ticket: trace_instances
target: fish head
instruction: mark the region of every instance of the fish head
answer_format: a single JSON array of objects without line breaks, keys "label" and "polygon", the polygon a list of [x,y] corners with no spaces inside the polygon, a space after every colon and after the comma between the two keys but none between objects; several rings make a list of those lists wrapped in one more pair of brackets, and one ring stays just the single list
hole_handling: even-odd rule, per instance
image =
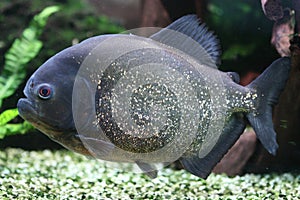
[{"label": "fish head", "polygon": [[17,105],[20,116],[31,123],[38,129],[54,140],[59,140],[69,134],[76,134],[76,131],[72,114],[72,93],[75,77],[80,63],[73,57],[66,56],[63,52],[51,58],[42,65],[28,80],[24,90],[24,93],[26,97],[19,100]]},{"label": "fish head", "polygon": [[75,126],[72,108],[72,101],[73,89],[77,74],[80,67],[86,57],[94,47],[107,38],[109,35],[105,36],[97,36],[63,50],[46,61],[43,65],[39,67],[29,79],[24,89],[24,94],[26,98],[19,99],[17,107],[21,117],[29,122],[36,128],[51,138],[51,139],[76,152],[88,155],[89,154],[82,142]]}]

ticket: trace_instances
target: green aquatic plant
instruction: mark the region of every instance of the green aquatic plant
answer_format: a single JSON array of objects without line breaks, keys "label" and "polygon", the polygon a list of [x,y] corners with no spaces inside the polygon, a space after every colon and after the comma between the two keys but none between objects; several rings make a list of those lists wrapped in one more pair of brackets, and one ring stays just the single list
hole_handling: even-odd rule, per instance
[{"label": "green aquatic plant", "polygon": [[[264,174],[246,174],[239,176],[229,177],[224,174],[211,174],[206,181],[188,173],[184,170],[174,170],[171,168],[165,168],[159,172],[159,176],[155,179],[149,179],[145,174],[134,173],[132,165],[126,164],[106,162],[88,158],[72,152],[63,150],[55,151],[43,150],[45,151],[26,151],[19,149],[14,149],[8,148],[0,152],[0,195],[1,199],[70,199],[74,200],[91,199],[186,199],[209,200],[240,200],[285,199],[290,200],[299,199],[300,195],[300,173]],[[122,165],[122,169],[118,166]]]},{"label": "green aquatic plant", "polygon": [[[5,55],[5,60],[3,69],[0,75],[0,106],[2,108],[3,100],[13,95],[19,86],[24,80],[26,76],[26,64],[30,62],[37,55],[41,49],[43,45],[42,41],[38,39],[42,33],[50,15],[58,11],[60,7],[56,6],[48,6],[38,14],[34,16],[28,27],[23,32],[20,38],[17,38],[13,43],[11,47]],[[6,110],[0,114],[0,139],[8,135],[18,134],[21,133],[25,133],[32,129],[32,126],[28,122],[18,123],[8,123],[13,119],[18,116],[18,112],[16,108]]]},{"label": "green aquatic plant", "polygon": [[[26,65],[30,62],[39,54],[42,47],[44,45],[45,51],[49,51],[53,54],[53,49],[48,47],[38,39],[42,33],[50,15],[58,11],[63,9],[64,15],[68,20],[78,11],[69,13],[73,6],[50,6],[47,7],[33,18],[28,27],[23,32],[20,38],[16,39],[9,50],[5,53],[5,61],[3,69],[0,75],[0,108],[2,108],[3,100],[14,94],[17,89],[24,80],[26,76]],[[33,126],[26,121],[22,123],[9,123],[18,116],[18,112],[16,108],[3,111],[0,115],[0,139],[4,138],[5,136],[17,134],[23,134],[33,129]],[[107,16],[101,16],[97,17],[93,16],[89,16],[78,21],[77,25],[82,31],[82,33],[88,32],[86,26],[94,27],[98,34],[107,33],[115,33],[124,31],[124,28],[113,22]],[[74,30],[66,29],[60,30],[60,35],[66,40],[74,39]],[[51,41],[46,42],[51,44]],[[57,40],[55,40],[56,44]]]}]

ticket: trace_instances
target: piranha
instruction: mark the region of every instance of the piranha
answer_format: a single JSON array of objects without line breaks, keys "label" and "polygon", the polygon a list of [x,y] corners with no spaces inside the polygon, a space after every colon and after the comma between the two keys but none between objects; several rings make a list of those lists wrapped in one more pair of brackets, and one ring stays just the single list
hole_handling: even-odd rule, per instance
[{"label": "piranha", "polygon": [[286,57],[277,59],[256,79],[245,87],[239,85],[238,73],[218,71],[221,54],[219,40],[195,15],[187,15],[148,37],[139,36],[135,34],[109,34],[89,38],[56,54],[39,67],[27,82],[24,91],[26,98],[21,98],[17,105],[20,116],[55,141],[69,149],[81,154],[108,161],[136,163],[143,172],[153,178],[157,176],[157,163],[169,164],[176,160],[180,160],[185,169],[198,177],[206,178],[243,132],[248,121],[254,129],[258,138],[269,153],[275,155],[278,147],[272,121],[272,109],[276,104],[288,78],[290,65],[290,59]]}]

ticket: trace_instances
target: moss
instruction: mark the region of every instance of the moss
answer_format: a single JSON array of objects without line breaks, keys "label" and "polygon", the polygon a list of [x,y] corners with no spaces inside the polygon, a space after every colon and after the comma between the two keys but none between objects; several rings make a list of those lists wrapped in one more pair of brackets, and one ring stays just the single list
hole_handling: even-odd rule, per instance
[{"label": "moss", "polygon": [[[158,178],[152,180],[142,174],[137,174],[129,170],[121,171],[120,168],[115,168],[115,164],[86,158],[80,155],[67,151],[26,151],[18,149],[8,149],[0,152],[0,195],[1,199],[241,199],[297,199],[300,195],[300,175],[287,173],[283,174],[276,174],[256,175],[250,174],[230,178],[224,175],[219,175],[211,174],[207,180],[203,180],[190,174],[183,170],[177,171],[167,168],[163,169],[159,174]],[[131,165],[124,165],[125,169],[130,169]]]}]

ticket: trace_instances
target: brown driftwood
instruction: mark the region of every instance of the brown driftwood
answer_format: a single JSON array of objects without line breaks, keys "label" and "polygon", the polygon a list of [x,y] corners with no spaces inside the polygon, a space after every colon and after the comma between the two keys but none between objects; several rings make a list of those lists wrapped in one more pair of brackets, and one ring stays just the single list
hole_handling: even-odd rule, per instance
[{"label": "brown driftwood", "polygon": [[[300,86],[300,39],[299,35],[300,27],[300,1],[294,0],[293,3],[293,9],[295,13],[296,27],[291,28],[289,22],[281,19],[278,19],[275,23],[275,27],[281,20],[283,25],[282,27],[277,26],[278,32],[273,31],[273,35],[285,30],[278,30],[283,29],[292,31],[296,31],[296,33],[290,44],[291,44],[289,49],[292,63],[290,76],[285,88],[280,98],[279,103],[274,112],[274,124],[276,132],[278,133],[277,140],[279,144],[279,148],[276,156],[271,156],[265,151],[261,145],[258,145],[255,156],[250,161],[247,165],[246,171],[251,172],[263,172],[276,171],[281,172],[295,170],[300,170],[300,94],[299,90]],[[281,48],[277,49],[280,54],[282,47],[286,50],[288,50],[286,45],[280,45]]]},{"label": "brown driftwood", "polygon": [[295,43],[291,45],[292,59],[292,64],[291,68],[290,77],[284,90],[279,101],[279,103],[274,112],[274,121],[275,129],[278,134],[277,136],[277,140],[279,144],[279,149],[275,157],[270,155],[265,151],[261,145],[259,145],[257,151],[256,155],[248,164],[247,171],[254,172],[261,172],[276,171],[281,172],[295,170],[300,170],[300,91],[299,93],[300,85],[300,41],[299,37],[294,37]]},{"label": "brown driftwood", "polygon": [[171,21],[167,12],[165,8],[160,0],[143,0],[142,3],[142,16],[141,27],[164,27],[170,23]]}]

